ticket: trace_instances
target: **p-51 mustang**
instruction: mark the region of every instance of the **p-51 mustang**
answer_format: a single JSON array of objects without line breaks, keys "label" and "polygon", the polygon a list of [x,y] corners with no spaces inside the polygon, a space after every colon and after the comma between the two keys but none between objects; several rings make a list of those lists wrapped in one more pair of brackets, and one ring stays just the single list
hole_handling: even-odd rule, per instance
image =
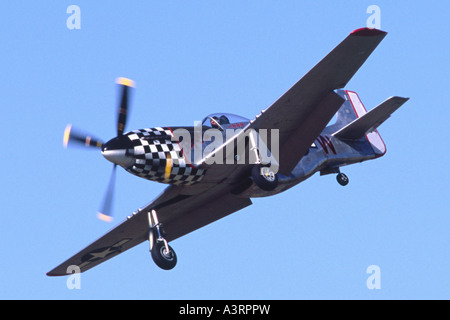
[{"label": "p-51 mustang", "polygon": [[[147,240],[153,260],[162,269],[170,270],[176,265],[177,257],[169,242],[252,204],[251,198],[269,196],[285,191],[315,174],[336,174],[338,182],[342,185],[348,184],[348,178],[340,171],[340,167],[380,157],[385,154],[386,148],[376,128],[409,99],[393,96],[368,112],[355,92],[342,89],[366,60],[386,35],[386,32],[375,29],[362,28],[354,31],[292,87],[270,106],[252,120],[229,114],[213,114],[206,117],[201,125],[190,127],[158,127],[125,132],[129,96],[134,84],[130,79],[118,78],[121,97],[118,115],[117,136],[106,143],[68,127],[64,136],[64,143],[77,142],[87,146],[101,149],[103,156],[114,164],[111,178],[99,217],[111,221],[111,204],[117,165],[136,176],[170,185],[156,199],[135,212],[119,225],[102,237],[49,272],[49,276],[66,275],[71,274],[74,266],[83,272]],[[260,139],[263,130],[270,132],[271,138]],[[270,163],[262,161],[268,153],[272,156]],[[214,138],[205,139],[205,135],[212,130]],[[336,113],[336,122],[328,125]]]}]

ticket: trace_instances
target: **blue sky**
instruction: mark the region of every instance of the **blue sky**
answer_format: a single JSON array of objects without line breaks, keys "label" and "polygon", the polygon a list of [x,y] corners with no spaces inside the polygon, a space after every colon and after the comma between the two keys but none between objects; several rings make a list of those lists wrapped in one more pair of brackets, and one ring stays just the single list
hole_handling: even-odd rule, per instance
[{"label": "blue sky", "polygon": [[[395,1],[282,1],[172,1],[168,3],[160,1],[53,1],[16,1],[3,3],[0,15],[1,63],[0,81],[2,110],[1,207],[0,237],[2,241],[0,299],[449,299],[450,237],[448,170],[449,144],[447,140],[449,52],[448,1],[419,2]],[[353,30],[367,25],[367,7],[374,4],[381,9],[381,27],[388,35],[346,88],[357,92],[368,110],[392,95],[411,97],[409,101],[378,129],[389,150],[383,158],[344,168],[351,184],[344,188],[336,183],[334,176],[315,176],[285,193],[270,198],[258,199],[249,207],[173,242],[179,260],[176,268],[168,273],[153,265],[146,242],[83,274],[80,289],[68,290],[65,277],[49,278],[45,273],[114,227],[133,211],[151,201],[166,186],[137,178],[120,169],[117,179],[114,223],[108,224],[95,218],[109,178],[111,166],[98,151],[62,148],[62,136],[66,124],[71,123],[106,140],[114,136],[117,94],[114,80],[121,75],[137,82],[127,129],[190,124],[212,112],[229,112],[251,118],[272,103]],[[69,30],[66,25],[68,5],[77,4],[81,10],[81,30]],[[369,265],[380,266],[381,289],[369,290],[366,285]]]}]

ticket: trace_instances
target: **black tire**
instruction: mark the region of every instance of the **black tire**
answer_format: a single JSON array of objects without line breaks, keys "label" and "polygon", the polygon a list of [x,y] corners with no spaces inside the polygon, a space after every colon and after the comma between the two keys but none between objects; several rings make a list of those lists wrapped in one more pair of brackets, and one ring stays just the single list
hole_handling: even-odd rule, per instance
[{"label": "black tire", "polygon": [[[269,171],[269,167],[263,167],[256,165],[252,168],[252,178],[255,184],[260,188],[265,191],[271,191],[275,189],[278,185],[278,175],[274,173]],[[261,169],[262,167],[263,171],[268,171],[264,174],[261,174]]]},{"label": "black tire", "polygon": [[341,186],[345,186],[349,183],[349,179],[348,178],[345,174],[341,173],[339,173],[336,178],[338,182]]},{"label": "black tire", "polygon": [[151,252],[151,255],[153,260],[158,267],[165,270],[169,270],[173,269],[176,265],[177,261],[177,257],[174,250],[169,246],[169,253],[167,254],[166,255],[164,242],[158,241],[153,245]]}]

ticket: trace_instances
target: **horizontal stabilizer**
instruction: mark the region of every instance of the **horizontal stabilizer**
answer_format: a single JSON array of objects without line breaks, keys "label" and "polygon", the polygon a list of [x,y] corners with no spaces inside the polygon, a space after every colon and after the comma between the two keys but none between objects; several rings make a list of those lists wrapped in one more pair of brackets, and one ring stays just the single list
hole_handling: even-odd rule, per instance
[{"label": "horizontal stabilizer", "polygon": [[409,98],[397,97],[391,97],[370,111],[361,116],[350,123],[332,135],[338,138],[343,139],[356,140],[362,138],[368,133],[373,131],[386,120],[390,117],[390,115],[394,112],[407,101],[409,100]]}]

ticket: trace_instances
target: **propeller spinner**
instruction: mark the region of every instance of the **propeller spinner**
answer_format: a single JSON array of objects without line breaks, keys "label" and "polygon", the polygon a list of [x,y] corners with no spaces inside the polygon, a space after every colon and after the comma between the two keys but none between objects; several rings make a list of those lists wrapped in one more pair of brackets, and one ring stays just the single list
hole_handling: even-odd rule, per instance
[{"label": "propeller spinner", "polygon": [[74,128],[72,125],[68,125],[65,130],[63,143],[65,147],[72,144],[92,148],[99,148],[105,158],[113,163],[113,168],[105,195],[100,209],[97,216],[101,219],[108,222],[112,221],[112,204],[113,204],[117,165],[126,167],[132,163],[132,157],[130,157],[133,147],[130,140],[123,135],[126,125],[127,117],[129,110],[129,103],[130,89],[135,87],[134,81],[126,78],[117,78],[116,83],[120,86],[121,94],[120,102],[118,110],[117,125],[117,136],[104,144],[101,140],[79,130]]}]

